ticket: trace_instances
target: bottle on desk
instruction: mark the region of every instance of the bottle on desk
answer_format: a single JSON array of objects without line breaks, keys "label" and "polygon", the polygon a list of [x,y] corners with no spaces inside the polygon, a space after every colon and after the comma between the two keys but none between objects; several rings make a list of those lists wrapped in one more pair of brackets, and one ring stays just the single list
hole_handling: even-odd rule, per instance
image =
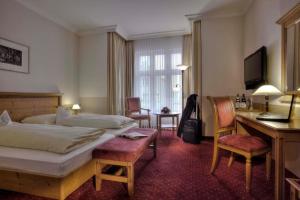
[{"label": "bottle on desk", "polygon": [[236,95],[235,104],[235,108],[238,109],[240,108],[240,98],[239,94]]},{"label": "bottle on desk", "polygon": [[242,94],[242,96],[240,104],[240,108],[245,109],[247,109],[247,101],[245,95],[246,94]]},{"label": "bottle on desk", "polygon": [[253,100],[251,96],[250,96],[247,101],[248,103],[248,107],[247,105],[248,110],[253,111],[254,107],[253,109]]}]

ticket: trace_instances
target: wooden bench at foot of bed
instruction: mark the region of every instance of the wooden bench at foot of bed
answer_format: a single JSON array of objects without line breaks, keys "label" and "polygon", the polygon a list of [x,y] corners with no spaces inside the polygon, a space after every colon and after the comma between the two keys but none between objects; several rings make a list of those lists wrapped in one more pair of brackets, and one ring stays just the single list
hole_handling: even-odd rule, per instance
[{"label": "wooden bench at foot of bed", "polygon": [[[148,136],[143,138],[132,140],[120,137],[115,138],[103,144],[98,146],[93,152],[93,159],[96,160],[96,189],[97,191],[101,189],[102,180],[107,180],[120,182],[127,183],[128,192],[129,196],[133,196],[134,192],[134,166],[135,162],[139,159],[146,149],[151,145],[154,153],[154,157],[156,157],[156,147],[157,131],[156,129],[142,128],[134,128],[127,131],[127,133],[132,132],[139,132]],[[117,167],[113,174],[106,171],[107,166]]]}]

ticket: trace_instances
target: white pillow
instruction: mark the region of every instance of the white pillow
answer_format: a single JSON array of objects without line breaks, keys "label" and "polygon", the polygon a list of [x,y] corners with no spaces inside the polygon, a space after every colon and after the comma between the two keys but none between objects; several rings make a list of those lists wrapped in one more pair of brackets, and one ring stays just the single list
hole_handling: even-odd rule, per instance
[{"label": "white pillow", "polygon": [[42,114],[44,115],[39,115],[28,117],[27,117],[21,121],[23,122],[21,123],[36,124],[43,124],[54,125],[56,122],[56,114]]},{"label": "white pillow", "polygon": [[61,124],[62,121],[70,117],[71,116],[71,112],[65,108],[61,106],[59,107],[58,108],[56,114],[56,124]]},{"label": "white pillow", "polygon": [[11,124],[12,122],[8,112],[5,110],[4,110],[0,116],[0,126],[3,126]]}]

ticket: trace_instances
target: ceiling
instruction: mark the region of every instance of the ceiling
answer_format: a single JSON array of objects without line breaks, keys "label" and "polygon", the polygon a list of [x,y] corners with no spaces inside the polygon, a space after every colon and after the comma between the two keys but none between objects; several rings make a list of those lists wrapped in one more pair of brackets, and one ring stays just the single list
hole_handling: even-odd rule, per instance
[{"label": "ceiling", "polygon": [[240,15],[245,13],[252,0],[17,0],[18,2],[40,14],[64,26],[70,30],[77,32],[88,30],[92,30],[96,28],[117,25],[126,36],[132,37],[142,35],[169,32],[189,32],[190,28],[189,22],[186,16],[205,15],[223,16]]}]

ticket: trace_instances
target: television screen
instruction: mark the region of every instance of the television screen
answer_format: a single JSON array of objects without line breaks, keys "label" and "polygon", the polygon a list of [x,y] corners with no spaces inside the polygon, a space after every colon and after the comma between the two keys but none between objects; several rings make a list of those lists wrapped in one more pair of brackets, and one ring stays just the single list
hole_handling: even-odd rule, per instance
[{"label": "television screen", "polygon": [[262,47],[254,53],[247,57],[244,61],[244,77],[246,89],[255,89],[266,82],[266,78],[267,62],[266,48]]}]

